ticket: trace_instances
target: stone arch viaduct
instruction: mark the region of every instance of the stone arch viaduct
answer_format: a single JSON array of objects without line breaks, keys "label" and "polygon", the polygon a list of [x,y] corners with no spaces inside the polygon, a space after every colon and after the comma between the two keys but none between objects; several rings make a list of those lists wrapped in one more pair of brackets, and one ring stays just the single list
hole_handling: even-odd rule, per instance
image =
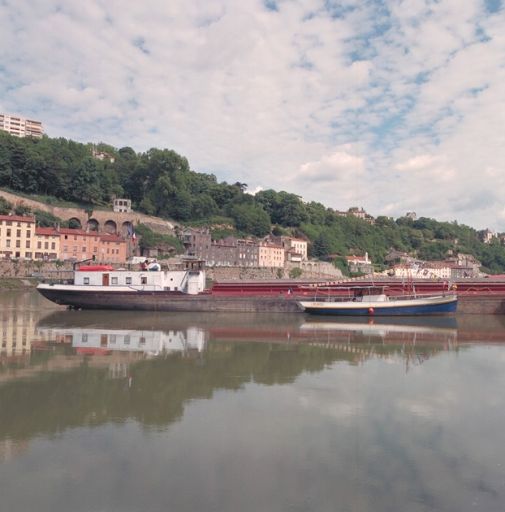
[{"label": "stone arch viaduct", "polygon": [[102,232],[115,233],[126,236],[130,228],[142,223],[148,226],[155,231],[167,234],[173,234],[174,224],[165,220],[133,211],[128,213],[122,213],[99,209],[89,210],[74,208],[67,208],[49,205],[31,199],[18,196],[12,193],[0,190],[0,195],[15,206],[28,206],[33,210],[38,209],[49,213],[66,221],[72,221],[75,226],[86,230]]}]

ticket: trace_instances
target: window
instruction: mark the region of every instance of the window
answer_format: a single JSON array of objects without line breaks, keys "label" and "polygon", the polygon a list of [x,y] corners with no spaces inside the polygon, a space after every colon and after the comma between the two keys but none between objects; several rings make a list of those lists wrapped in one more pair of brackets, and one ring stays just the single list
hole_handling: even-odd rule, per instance
[{"label": "window", "polygon": [[30,259],[32,258],[32,252],[25,252],[25,258]]},{"label": "window", "polygon": [[20,248],[21,246],[21,240],[16,240],[16,248]]},{"label": "window", "polygon": [[26,240],[26,248],[30,248],[30,240]]},{"label": "window", "polygon": [[39,241],[37,243],[37,248],[40,249],[42,248],[42,243],[43,242]]},{"label": "window", "polygon": [[20,238],[21,236],[21,230],[19,229],[17,229],[16,233],[16,237]]},{"label": "window", "polygon": [[143,285],[147,284],[147,277],[145,276],[141,276],[141,284],[145,284]]},{"label": "window", "polygon": [[87,333],[83,333],[82,336],[82,342],[85,343],[88,341],[88,335]]},{"label": "window", "polygon": [[55,250],[55,244],[56,246],[55,242],[52,242],[51,245],[51,249],[54,250]]},{"label": "window", "polygon": [[11,241],[10,240],[6,240],[6,247],[9,248],[10,248],[10,243]]},{"label": "window", "polygon": [[90,283],[90,278],[88,277],[84,277],[83,283],[85,284],[83,285],[89,285]]},{"label": "window", "polygon": [[49,244],[46,240],[44,243],[44,248],[47,250],[49,248]]},{"label": "window", "polygon": [[26,235],[28,238],[31,237],[31,231],[29,230],[27,230]]},{"label": "window", "polygon": [[132,283],[132,278],[130,277],[126,277],[126,283],[127,285],[131,285]]},{"label": "window", "polygon": [[117,285],[118,283],[118,277],[112,277],[111,280],[111,284],[113,285]]},{"label": "window", "polygon": [[10,237],[11,235],[11,229],[7,229],[7,237]]},{"label": "window", "polygon": [[82,247],[82,252],[85,253],[86,251],[86,247]]}]

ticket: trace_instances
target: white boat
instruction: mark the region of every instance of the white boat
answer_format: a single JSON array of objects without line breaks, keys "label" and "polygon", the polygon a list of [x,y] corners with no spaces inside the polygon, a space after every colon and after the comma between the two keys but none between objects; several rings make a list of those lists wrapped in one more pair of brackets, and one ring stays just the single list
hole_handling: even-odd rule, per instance
[{"label": "white boat", "polygon": [[454,313],[457,307],[457,296],[453,293],[434,295],[404,295],[393,297],[386,295],[384,287],[370,286],[372,287],[357,287],[350,289],[352,295],[336,297],[327,296],[321,299],[316,298],[311,301],[300,301],[299,304],[307,313],[321,315],[371,316],[425,315],[434,315]]}]

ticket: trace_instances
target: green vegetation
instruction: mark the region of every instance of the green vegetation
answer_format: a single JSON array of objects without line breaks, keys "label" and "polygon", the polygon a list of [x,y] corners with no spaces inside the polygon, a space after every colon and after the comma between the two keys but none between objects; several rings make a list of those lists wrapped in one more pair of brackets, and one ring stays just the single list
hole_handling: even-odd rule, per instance
[{"label": "green vegetation", "polygon": [[147,226],[140,223],[136,228],[136,233],[141,236],[139,244],[142,250],[155,248],[159,249],[163,255],[178,254],[184,252],[184,249],[180,240],[173,236],[156,233]]},{"label": "green vegetation", "polygon": [[12,209],[12,204],[4,198],[2,197],[0,197],[0,215],[7,215]]},{"label": "green vegetation", "polygon": [[[505,249],[498,240],[488,244],[481,243],[475,229],[453,222],[440,222],[427,218],[418,219],[378,217],[374,226],[359,218],[338,216],[335,211],[317,202],[304,203],[299,196],[284,191],[264,190],[253,196],[246,193],[247,184],[239,182],[234,183],[218,182],[215,175],[198,173],[191,170],[187,159],[172,150],[154,148],[142,153],[136,153],[132,148],[124,147],[118,150],[105,144],[98,144],[94,149],[107,153],[114,161],[94,159],[92,155],[92,146],[64,139],[49,139],[17,138],[0,131],[0,187],[44,197],[46,202],[74,202],[90,210],[99,209],[110,202],[114,195],[131,198],[134,209],[190,225],[209,226],[214,238],[233,234],[240,236],[251,235],[260,237],[270,232],[303,237],[309,241],[309,251],[312,256],[332,261],[340,268],[345,267],[345,255],[368,253],[379,269],[385,267],[385,257],[391,249],[407,252],[422,259],[430,260],[444,258],[449,254],[467,253],[473,255],[482,262],[484,271],[496,273],[505,271]],[[144,230],[143,246],[147,248],[156,245],[154,233]],[[35,211],[40,225],[53,225],[57,220]],[[176,239],[161,242],[177,251],[182,250]],[[7,202],[0,200],[0,213],[12,210]]]}]

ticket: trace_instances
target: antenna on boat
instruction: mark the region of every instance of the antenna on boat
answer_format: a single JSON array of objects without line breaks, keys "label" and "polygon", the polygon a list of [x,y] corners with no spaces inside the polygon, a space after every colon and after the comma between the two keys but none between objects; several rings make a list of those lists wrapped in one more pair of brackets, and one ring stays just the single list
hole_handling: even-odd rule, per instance
[{"label": "antenna on boat", "polygon": [[76,266],[82,264],[82,263],[86,263],[92,261],[96,261],[96,257],[94,254],[91,258],[83,259],[85,260],[77,261],[73,262],[72,267],[73,265],[73,271],[77,270],[76,269]]}]

